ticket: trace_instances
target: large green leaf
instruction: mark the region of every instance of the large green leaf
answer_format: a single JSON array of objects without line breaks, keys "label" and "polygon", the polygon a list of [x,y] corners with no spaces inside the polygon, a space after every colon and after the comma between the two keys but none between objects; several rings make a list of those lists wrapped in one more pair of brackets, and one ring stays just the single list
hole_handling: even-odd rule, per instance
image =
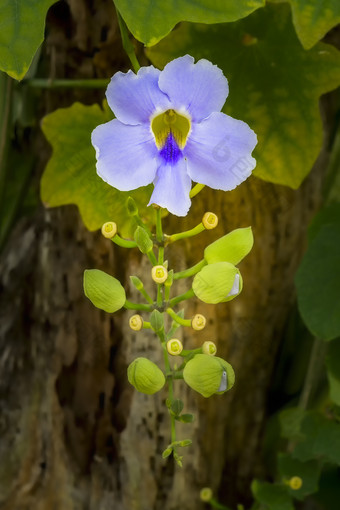
[{"label": "large green leaf", "polygon": [[147,216],[152,208],[147,209],[146,205],[151,194],[151,186],[128,192],[121,192],[105,183],[96,173],[95,151],[91,144],[91,132],[97,125],[107,122],[112,118],[112,114],[107,110],[102,110],[98,105],[86,106],[76,102],[71,107],[57,110],[44,118],[42,128],[46,137],[53,147],[53,154],[47,165],[41,181],[41,196],[46,205],[51,207],[69,204],[76,204],[79,208],[83,220],[88,230],[95,230],[99,228],[107,221],[115,221],[118,227],[118,231],[124,235],[130,236],[135,225],[127,213],[126,203],[128,196],[132,196],[136,202],[143,216]]},{"label": "large green leaf", "polygon": [[284,480],[288,480],[291,478],[296,476],[301,478],[302,484],[299,490],[288,488],[289,494],[297,499],[302,500],[308,495],[317,491],[318,487],[318,482],[321,468],[320,463],[316,460],[312,460],[304,462],[294,458],[288,454],[279,454],[278,459],[278,466],[280,475]]},{"label": "large green leaf", "polygon": [[294,510],[293,502],[288,492],[287,488],[281,485],[272,484],[265,482],[261,482],[257,480],[254,480],[251,485],[251,489],[255,499],[268,510]]},{"label": "large green leaf", "polygon": [[234,21],[244,17],[265,4],[264,0],[161,0],[113,0],[133,35],[148,46],[152,46],[168,34],[177,23],[183,21],[187,21],[212,24],[217,23]]},{"label": "large green leaf", "polygon": [[319,111],[319,99],[320,95],[337,87],[340,83],[340,53],[331,46],[320,43],[308,52],[304,50],[296,36],[290,17],[289,5],[269,5],[264,9],[260,9],[243,20],[234,23],[222,24],[210,27],[206,25],[183,24],[165,39],[156,46],[147,50],[147,54],[155,65],[161,67],[174,58],[187,53],[197,58],[206,58],[221,67],[229,81],[230,91],[224,110],[228,114],[246,121],[257,134],[259,142],[254,154],[258,162],[254,174],[266,180],[297,188],[310,170],[318,154],[322,144],[322,126]]},{"label": "large green leaf", "polygon": [[[291,6],[292,10],[293,22],[298,36],[303,46],[307,49],[309,49],[320,40],[326,33],[340,22],[340,4],[339,0],[288,0]],[[281,2],[287,0],[275,0]]]},{"label": "large green leaf", "polygon": [[330,387],[330,398],[336,405],[340,406],[340,338],[339,338],[332,341],[329,346],[326,359],[327,373],[328,378]]},{"label": "large green leaf", "polygon": [[301,424],[301,433],[304,439],[298,443],[293,452],[293,456],[302,461],[308,461],[314,459],[320,459],[340,465],[340,424],[334,421],[329,420],[318,412],[308,412],[303,420]]},{"label": "large green leaf", "polygon": [[45,19],[48,8],[57,0],[2,0],[0,7],[0,70],[4,71],[14,78],[20,80],[24,77],[39,46],[43,42],[44,34]]},{"label": "large green leaf", "polygon": [[297,272],[295,280],[297,290],[298,304],[301,315],[309,330],[316,336],[324,340],[332,340],[340,335],[340,224],[335,223],[324,225],[309,245],[306,253]]}]

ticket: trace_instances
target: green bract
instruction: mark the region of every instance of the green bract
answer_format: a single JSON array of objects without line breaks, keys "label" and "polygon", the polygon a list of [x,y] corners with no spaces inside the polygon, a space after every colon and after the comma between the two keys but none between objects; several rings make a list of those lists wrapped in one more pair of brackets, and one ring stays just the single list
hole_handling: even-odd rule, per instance
[{"label": "green bract", "polygon": [[84,275],[84,290],[85,294],[96,307],[110,313],[112,313],[122,308],[126,300],[125,290],[124,289],[118,280],[104,272],[96,269],[91,270],[85,270]]},{"label": "green bract", "polygon": [[235,379],[235,375],[232,366],[223,359],[218,357],[214,357],[203,354],[198,354],[187,363],[183,371],[183,376],[186,383],[194,390],[198,392],[203,396],[207,398],[214,394],[221,394],[226,392],[234,385]]},{"label": "green bract", "polygon": [[228,296],[234,285],[236,274],[240,275],[240,272],[234,265],[228,262],[217,262],[219,263],[210,264],[204,267],[194,278],[192,287],[195,294],[200,300],[206,303],[215,304],[222,302],[228,301],[238,295],[242,289],[242,280],[240,276],[240,283],[238,292],[230,296]]},{"label": "green bract", "polygon": [[145,254],[149,253],[152,249],[153,247],[153,243],[145,229],[140,226],[138,226],[134,234],[134,238],[141,253]]},{"label": "green bract", "polygon": [[226,235],[217,240],[205,248],[204,257],[208,264],[226,261],[236,265],[251,251],[254,241],[251,227],[241,228],[234,230]]},{"label": "green bract", "polygon": [[164,386],[165,382],[165,377],[162,371],[158,367],[157,365],[146,358],[142,357],[137,358],[129,365],[127,373],[130,384],[134,386],[137,391],[147,394],[153,394],[160,390]]}]

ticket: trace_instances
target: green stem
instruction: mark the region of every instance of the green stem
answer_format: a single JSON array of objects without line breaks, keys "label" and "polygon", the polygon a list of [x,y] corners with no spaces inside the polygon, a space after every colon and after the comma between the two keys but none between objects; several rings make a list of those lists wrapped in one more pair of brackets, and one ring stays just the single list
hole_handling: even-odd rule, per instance
[{"label": "green stem", "polygon": [[1,113],[0,122],[0,216],[4,218],[5,214],[3,210],[5,197],[5,190],[8,168],[7,163],[7,159],[10,137],[11,107],[12,109],[13,80],[5,74],[1,73],[0,78],[0,87],[2,94],[0,106],[0,115]]},{"label": "green stem", "polygon": [[107,87],[110,80],[106,79],[28,79],[22,81],[21,85],[27,84],[31,88],[47,89],[68,88],[77,88],[102,89]]},{"label": "green stem", "polygon": [[210,500],[209,503],[212,507],[217,509],[220,510],[231,510],[230,507],[228,507],[224,505],[221,504],[213,498],[213,499]]},{"label": "green stem", "polygon": [[137,243],[136,242],[131,240],[127,240],[122,238],[117,234],[112,238],[112,242],[113,242],[117,245],[126,248],[133,248],[137,247]]},{"label": "green stem", "polygon": [[171,316],[173,320],[174,320],[179,324],[183,326],[191,327],[191,320],[187,319],[185,319],[176,314],[174,310],[171,309],[173,308],[167,308],[166,312]]},{"label": "green stem", "polygon": [[146,321],[143,321],[143,329],[152,329],[151,323]]},{"label": "green stem", "polygon": [[117,16],[121,35],[123,47],[129,58],[133,68],[136,74],[140,68],[140,66],[135,53],[134,47],[129,37],[128,29],[124,20],[120,14],[116,7]]},{"label": "green stem", "polygon": [[139,289],[140,292],[146,300],[147,301],[152,305],[154,304],[154,302],[150,296],[143,287],[142,289]]},{"label": "green stem", "polygon": [[307,409],[309,400],[314,387],[316,377],[319,375],[320,360],[323,361],[322,350],[323,352],[324,343],[319,339],[315,337],[313,341],[313,345],[311,350],[307,372],[305,379],[303,388],[299,400],[298,405],[301,409],[306,410]]},{"label": "green stem", "polygon": [[169,304],[171,308],[176,305],[182,301],[192,298],[195,295],[193,289],[189,289],[188,291],[182,294],[177,296],[174,298],[170,300]]},{"label": "green stem", "polygon": [[153,306],[144,304],[135,303],[131,302],[128,300],[126,300],[124,304],[124,306],[126,309],[143,311],[151,311],[155,308]]},{"label": "green stem", "polygon": [[162,217],[161,219],[161,208],[157,207],[156,210],[156,238],[159,244],[163,242]]},{"label": "green stem", "polygon": [[205,186],[204,184],[199,184],[198,182],[192,189],[189,194],[190,198],[192,198],[196,196]]},{"label": "green stem", "polygon": [[199,272],[207,263],[203,258],[202,260],[195,265],[190,268],[187,269],[173,274],[173,279],[176,280],[193,276]]},{"label": "green stem", "polygon": [[156,257],[153,251],[151,249],[151,251],[147,253],[147,255],[152,265],[154,266],[158,264]]},{"label": "green stem", "polygon": [[205,230],[205,228],[202,222],[195,227],[189,230],[171,235],[166,238],[166,243],[168,244],[172,243],[181,239],[192,237],[199,234]]},{"label": "green stem", "polygon": [[[165,344],[163,344],[163,352],[164,356],[165,370],[168,375],[168,373],[172,374],[172,371],[170,365],[167,349]],[[175,424],[176,420],[172,414],[170,414],[171,424],[171,443],[172,443],[177,440],[176,439],[176,431]],[[173,380],[172,375],[168,378],[169,398],[170,402],[173,402],[174,398],[173,384]]]}]

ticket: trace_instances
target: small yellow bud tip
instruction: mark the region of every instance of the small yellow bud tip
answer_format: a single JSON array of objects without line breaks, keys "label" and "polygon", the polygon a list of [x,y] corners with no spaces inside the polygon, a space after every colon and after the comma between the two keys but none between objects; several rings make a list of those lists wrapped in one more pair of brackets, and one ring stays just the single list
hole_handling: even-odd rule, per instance
[{"label": "small yellow bud tip", "polygon": [[216,354],[217,350],[217,348],[214,342],[208,341],[207,341],[203,343],[202,348],[202,352],[207,355],[213,356]]},{"label": "small yellow bud tip", "polygon": [[201,501],[205,502],[209,502],[212,499],[213,495],[212,490],[208,487],[204,488],[200,491],[200,497]]},{"label": "small yellow bud tip", "polygon": [[153,267],[151,273],[152,278],[155,282],[160,284],[163,283],[164,283],[168,276],[168,272],[166,268],[164,266],[160,265]]},{"label": "small yellow bud tip", "polygon": [[206,212],[203,217],[202,220],[203,225],[207,230],[214,229],[218,224],[218,219],[217,215],[211,212]]},{"label": "small yellow bud tip", "polygon": [[194,330],[199,331],[203,329],[206,325],[206,319],[203,315],[199,314],[196,314],[193,318],[192,317],[191,326]]},{"label": "small yellow bud tip", "polygon": [[183,348],[183,345],[181,341],[177,339],[172,339],[168,341],[166,345],[168,353],[172,355],[178,355],[182,352]]},{"label": "small yellow bud tip", "polygon": [[101,231],[102,235],[106,238],[110,239],[114,237],[116,235],[117,231],[117,227],[116,223],[112,222],[108,222],[104,224],[103,225]]},{"label": "small yellow bud tip", "polygon": [[301,478],[297,476],[295,476],[291,478],[288,483],[289,483],[289,487],[293,490],[299,490],[302,486],[303,482]]},{"label": "small yellow bud tip", "polygon": [[130,317],[129,321],[129,325],[132,330],[136,331],[140,331],[143,327],[143,318],[139,315],[137,314]]}]

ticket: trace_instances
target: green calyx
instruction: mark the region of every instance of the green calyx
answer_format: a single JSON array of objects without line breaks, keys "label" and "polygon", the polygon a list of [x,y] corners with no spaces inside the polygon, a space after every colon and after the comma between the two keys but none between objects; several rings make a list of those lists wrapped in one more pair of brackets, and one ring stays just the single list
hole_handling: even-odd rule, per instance
[{"label": "green calyx", "polygon": [[242,278],[238,269],[232,264],[228,262],[219,262],[204,266],[194,278],[192,288],[196,296],[202,301],[206,303],[213,304],[229,301],[238,295],[242,289]]},{"label": "green calyx", "polygon": [[90,270],[85,270],[83,283],[84,287],[84,293],[96,307],[109,313],[113,313],[123,307],[126,300],[126,296],[124,288],[117,279],[100,270],[94,269]]},{"label": "green calyx", "polygon": [[162,371],[158,367],[157,365],[146,358],[140,357],[134,360],[129,366],[127,371],[128,379],[131,385],[135,387],[136,390],[142,393],[149,394],[153,394],[159,391],[164,386],[165,382],[165,377]]},{"label": "green calyx", "polygon": [[236,265],[251,251],[254,241],[253,235],[251,227],[240,228],[233,231],[217,240],[205,248],[204,254],[204,258],[208,264],[211,264],[224,261]]},{"label": "green calyx", "polygon": [[231,365],[222,358],[210,356],[205,354],[196,354],[186,365],[183,371],[183,376],[185,381],[191,388],[199,393],[204,397],[208,398],[214,394],[222,394],[231,389],[235,381],[235,374]]}]

